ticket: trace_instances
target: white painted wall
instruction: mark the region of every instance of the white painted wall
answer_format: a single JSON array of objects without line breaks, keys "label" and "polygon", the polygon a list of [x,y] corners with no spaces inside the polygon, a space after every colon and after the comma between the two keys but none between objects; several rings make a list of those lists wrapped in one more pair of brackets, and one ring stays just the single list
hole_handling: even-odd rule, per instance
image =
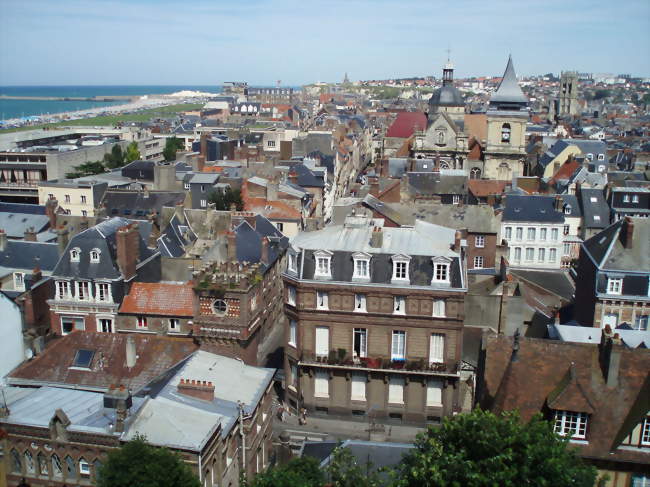
[{"label": "white painted wall", "polygon": [[3,378],[23,361],[25,356],[22,328],[22,315],[18,306],[4,294],[0,293],[0,316],[2,316],[2,320],[0,320],[0,377]]}]

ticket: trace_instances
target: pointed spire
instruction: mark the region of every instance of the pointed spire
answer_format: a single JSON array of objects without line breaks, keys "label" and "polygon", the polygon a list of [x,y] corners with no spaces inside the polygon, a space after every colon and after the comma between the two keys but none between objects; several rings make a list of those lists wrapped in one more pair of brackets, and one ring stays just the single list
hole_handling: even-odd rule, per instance
[{"label": "pointed spire", "polygon": [[509,56],[508,62],[502,79],[496,91],[492,95],[490,101],[491,104],[509,103],[522,104],[522,103],[527,104],[528,100],[519,86],[516,76],[511,56]]}]

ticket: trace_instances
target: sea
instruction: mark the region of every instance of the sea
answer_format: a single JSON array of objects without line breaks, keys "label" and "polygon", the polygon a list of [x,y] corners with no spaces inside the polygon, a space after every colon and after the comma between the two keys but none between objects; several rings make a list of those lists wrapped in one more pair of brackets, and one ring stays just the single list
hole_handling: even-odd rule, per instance
[{"label": "sea", "polygon": [[[82,97],[132,95],[168,94],[184,90],[218,93],[223,89],[218,85],[125,85],[103,86],[95,85],[93,86],[0,86],[0,95],[15,96],[62,97]],[[119,104],[124,104],[124,101],[110,102],[69,101],[31,100],[14,100],[0,99],[0,120],[4,120],[34,116],[39,116],[51,114]]]}]

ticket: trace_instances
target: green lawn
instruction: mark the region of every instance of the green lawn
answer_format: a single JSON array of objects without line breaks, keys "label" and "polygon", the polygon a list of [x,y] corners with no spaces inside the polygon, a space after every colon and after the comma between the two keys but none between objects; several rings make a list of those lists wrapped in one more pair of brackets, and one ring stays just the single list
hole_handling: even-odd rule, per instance
[{"label": "green lawn", "polygon": [[5,133],[38,129],[45,127],[53,128],[57,127],[78,126],[113,126],[120,122],[146,122],[153,118],[160,116],[165,117],[180,112],[202,108],[204,104],[178,104],[161,107],[141,110],[137,112],[125,114],[101,116],[46,124],[35,125],[6,129],[0,129],[0,133]]}]

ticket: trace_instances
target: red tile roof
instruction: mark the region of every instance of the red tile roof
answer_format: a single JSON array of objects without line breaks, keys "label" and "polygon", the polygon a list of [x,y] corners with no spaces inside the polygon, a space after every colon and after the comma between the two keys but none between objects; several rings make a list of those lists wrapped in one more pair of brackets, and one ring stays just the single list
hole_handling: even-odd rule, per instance
[{"label": "red tile roof", "polygon": [[427,119],[424,113],[420,112],[400,112],[387,131],[386,137],[409,138],[413,133],[416,126],[418,130],[422,130],[426,129]]},{"label": "red tile roof", "polygon": [[[75,331],[70,334],[50,342],[43,353],[15,369],[8,375],[8,381],[12,384],[32,385],[61,384],[87,390],[106,390],[112,385],[123,385],[131,389],[134,394],[188,357],[199,348],[190,338],[166,337],[147,335]],[[78,350],[88,350],[94,352],[88,368],[72,367]],[[130,368],[126,366],[126,354],[127,340],[133,340],[135,347],[135,365]]]},{"label": "red tile roof", "polygon": [[262,215],[271,220],[279,219],[294,220],[300,220],[301,216],[300,211],[281,201],[270,201],[263,198],[246,198],[244,204],[244,210],[256,213]]},{"label": "red tile roof", "polygon": [[492,195],[499,195],[503,193],[508,182],[508,181],[487,180],[471,179],[468,182],[468,189],[475,197],[486,197]]},{"label": "red tile roof", "polygon": [[167,283],[148,283],[134,282],[128,295],[124,297],[119,313],[188,317],[193,317],[193,297],[194,293],[191,285],[187,284]]},{"label": "red tile roof", "polygon": [[561,179],[569,179],[581,165],[578,161],[574,160],[568,160],[563,164],[553,176],[551,183]]}]

